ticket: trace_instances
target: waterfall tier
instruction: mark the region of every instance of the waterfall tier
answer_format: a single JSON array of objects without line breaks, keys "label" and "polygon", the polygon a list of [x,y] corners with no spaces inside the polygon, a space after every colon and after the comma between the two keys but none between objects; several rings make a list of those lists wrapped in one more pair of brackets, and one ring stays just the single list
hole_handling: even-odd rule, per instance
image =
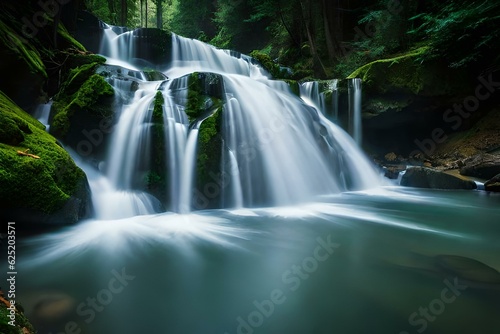
[{"label": "waterfall tier", "polygon": [[140,204],[135,204],[140,210],[131,214],[152,213],[163,210],[185,213],[193,209],[228,207],[276,206],[311,201],[317,196],[372,187],[378,184],[378,175],[348,134],[327,119],[336,108],[337,80],[328,82],[329,95],[319,94],[318,83],[306,83],[301,86],[301,98],[293,93],[286,83],[269,79],[269,74],[250,57],[236,53],[217,49],[205,43],[172,34],[170,57],[160,63],[169,65],[162,69],[164,76],[151,81],[139,71],[136,47],[132,39],[138,32],[124,32],[108,27],[103,39],[101,53],[107,57],[109,63],[128,68],[129,77],[108,76],[107,81],[115,87],[117,121],[102,169],[103,178],[107,180],[107,190],[114,200],[130,206],[130,197],[122,194],[132,194]]}]

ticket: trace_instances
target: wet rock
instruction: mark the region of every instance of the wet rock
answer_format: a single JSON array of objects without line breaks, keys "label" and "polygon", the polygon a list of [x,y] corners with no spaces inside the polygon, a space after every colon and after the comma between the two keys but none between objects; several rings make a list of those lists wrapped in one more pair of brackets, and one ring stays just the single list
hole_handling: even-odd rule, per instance
[{"label": "wet rock", "polygon": [[388,166],[384,167],[384,176],[390,179],[398,179],[400,172],[404,171],[406,168],[406,166],[404,165],[399,165],[397,166]]},{"label": "wet rock", "polygon": [[485,183],[484,186],[485,190],[488,191],[496,192],[500,192],[500,174],[498,174],[492,178]]},{"label": "wet rock", "polygon": [[500,174],[500,156],[496,155],[486,154],[479,154],[467,159],[463,162],[464,166],[460,168],[460,174],[485,179],[492,179],[495,175]]},{"label": "wet rock", "polygon": [[422,188],[445,189],[476,189],[476,185],[473,181],[454,176],[434,169],[423,167],[410,167],[403,176],[400,184],[404,186]]}]

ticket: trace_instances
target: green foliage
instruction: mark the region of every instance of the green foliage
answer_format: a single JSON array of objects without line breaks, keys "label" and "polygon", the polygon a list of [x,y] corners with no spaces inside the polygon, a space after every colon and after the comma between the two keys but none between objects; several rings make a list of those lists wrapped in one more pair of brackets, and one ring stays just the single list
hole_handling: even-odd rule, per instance
[{"label": "green foliage", "polygon": [[282,68],[279,64],[275,63],[268,54],[263,53],[256,50],[255,50],[250,53],[250,56],[257,60],[271,75],[274,79],[284,79],[289,77],[287,70]]},{"label": "green foliage", "polygon": [[206,40],[214,37],[216,32],[214,23],[213,22],[215,8],[214,5],[214,1],[208,0],[198,1],[200,0],[174,0],[172,4],[171,14],[167,16],[167,25],[171,30],[180,35],[191,38],[197,38],[204,35]]},{"label": "green foliage", "polygon": [[465,67],[472,63],[484,61],[493,63],[498,61],[498,38],[500,38],[500,1],[469,1],[456,2],[448,1],[437,5],[430,11],[413,16],[412,20],[422,24],[408,32],[417,38],[428,39],[431,46],[431,51],[426,59],[435,59],[444,57],[448,62],[450,67]]},{"label": "green foliage", "polygon": [[[121,11],[124,1],[120,0],[85,0],[86,8],[106,23],[114,25],[121,25]],[[139,1],[133,0],[125,0],[127,8],[126,13],[126,22],[125,26],[134,28],[135,27],[141,27],[140,8]],[[149,4],[152,5],[153,1],[149,0]],[[152,9],[150,14],[153,14]]]},{"label": "green foliage", "polygon": [[[76,166],[67,152],[57,144],[55,138],[44,131],[44,126],[21,109],[8,98],[4,93],[0,91],[0,100],[1,128],[7,127],[10,131],[21,132],[24,140],[14,142],[7,140],[1,140],[0,145],[0,189],[0,203],[3,208],[21,208],[48,213],[52,213],[61,208],[63,205],[76,190],[79,183],[85,179],[84,173]],[[17,154],[17,150],[26,152],[39,156],[39,159]]]},{"label": "green foliage", "polygon": [[12,320],[8,317],[10,312],[7,307],[3,302],[0,302],[0,333],[5,334],[34,334],[35,330],[32,325],[29,321],[24,314],[20,305],[16,302],[15,326],[10,325],[9,322]]},{"label": "green foliage", "polygon": [[59,24],[57,28],[58,34],[64,38],[73,46],[77,49],[82,51],[86,51],[86,49],[82,44],[72,37],[64,26],[65,25]]},{"label": "green foliage", "polygon": [[45,66],[38,51],[31,42],[30,44],[14,30],[2,21],[2,18],[0,18],[0,44],[4,45],[10,49],[14,53],[26,63],[32,72],[41,74],[45,77],[47,77]]}]

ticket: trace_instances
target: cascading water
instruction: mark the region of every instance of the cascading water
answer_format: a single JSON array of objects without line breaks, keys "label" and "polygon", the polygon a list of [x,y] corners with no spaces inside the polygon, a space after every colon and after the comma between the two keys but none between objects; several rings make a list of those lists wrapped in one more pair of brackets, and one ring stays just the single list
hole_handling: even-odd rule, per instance
[{"label": "cascading water", "polygon": [[[312,106],[319,110],[326,116],[332,120],[338,120],[338,78],[321,82],[315,81],[305,82],[299,85],[300,96],[307,104]],[[319,87],[327,85],[322,89]]]},{"label": "cascading water", "polygon": [[48,102],[47,103],[38,105],[33,114],[33,117],[37,119],[39,121],[44,125],[46,126],[46,131],[49,131],[50,126],[49,122],[49,118],[52,105],[52,100]]},{"label": "cascading water", "polygon": [[361,79],[357,78],[352,79],[348,79],[349,109],[348,113],[349,115],[348,126],[348,130],[351,135],[354,139],[357,144],[361,145],[362,140],[361,107]]},{"label": "cascading water", "polygon": [[[138,77],[141,87],[129,103],[123,106],[106,160],[107,164],[106,174],[114,190],[140,195],[141,210],[136,214],[146,214],[158,211],[159,205],[146,194],[145,180],[151,163],[150,153],[152,149],[151,120],[153,99],[157,91],[161,91],[165,101],[163,109],[165,148],[165,157],[167,203],[161,203],[169,210],[184,213],[191,211],[196,178],[197,154],[196,143],[198,139],[199,128],[205,118],[189,121],[185,111],[188,99],[189,81],[187,74],[195,72],[217,73],[223,80],[221,143],[220,174],[226,184],[220,190],[220,206],[231,207],[274,206],[309,201],[319,195],[371,187],[378,184],[378,175],[363,156],[349,136],[320,113],[326,108],[324,94],[319,94],[317,83],[305,84],[302,89],[304,99],[309,105],[293,94],[286,83],[269,80],[266,72],[249,57],[220,50],[199,41],[185,38],[172,34],[172,56],[170,66],[163,72],[171,79],[146,85]],[[117,34],[111,28],[109,33],[104,33],[103,54],[109,57],[120,55],[122,63],[130,52],[130,45],[122,42],[127,38]],[[336,92],[336,80],[330,84],[330,90]],[[120,80],[112,82],[118,88]],[[198,192],[203,193],[203,187]]]},{"label": "cascading water", "polygon": [[[474,191],[445,191],[392,187],[341,193],[345,190],[366,188],[378,184],[378,175],[351,138],[313,106],[291,93],[286,83],[267,79],[267,73],[247,58],[217,51],[202,43],[174,36],[175,67],[164,68],[169,80],[148,81],[124,58],[128,53],[116,45],[118,59],[108,60],[125,68],[108,65],[101,71],[120,73],[105,76],[115,89],[115,122],[107,154],[100,152],[91,158],[72,154],[89,177],[98,219],[84,221],[16,244],[16,267],[22,275],[16,276],[16,304],[20,302],[40,334],[60,333],[133,334],[149,332],[194,334],[233,333],[411,333],[428,326],[427,333],[498,333],[499,265],[498,197]],[[204,160],[220,172],[200,190],[207,196],[219,194],[221,210],[190,211],[194,205],[191,188],[199,187],[200,167]],[[214,79],[216,86],[202,87],[208,91],[218,90],[213,99],[195,96],[205,108],[200,114],[193,113],[191,86],[204,75],[190,75],[194,71],[215,72],[219,75],[205,75],[203,84]],[[426,304],[437,321],[416,313]],[[458,298],[443,312],[437,301],[454,301],[453,291]],[[211,137],[207,130],[218,129],[220,135]],[[219,149],[206,150],[211,139]],[[192,51],[180,54],[175,46]],[[5,264],[3,282],[8,278]],[[156,181],[154,191],[147,186]],[[247,207],[281,205],[285,207]]]}]

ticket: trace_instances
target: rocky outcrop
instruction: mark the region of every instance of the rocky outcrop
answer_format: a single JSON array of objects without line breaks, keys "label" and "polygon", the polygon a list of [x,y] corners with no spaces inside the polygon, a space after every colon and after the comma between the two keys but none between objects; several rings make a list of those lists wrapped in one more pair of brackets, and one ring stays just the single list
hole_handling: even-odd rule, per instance
[{"label": "rocky outcrop", "polygon": [[400,184],[404,186],[422,188],[445,189],[477,189],[476,185],[473,181],[448,174],[434,169],[423,167],[410,167],[403,176]]},{"label": "rocky outcrop", "polygon": [[485,181],[484,187],[486,191],[499,192],[500,192],[500,174],[498,174],[492,178],[486,182]]},{"label": "rocky outcrop", "polygon": [[469,158],[464,161],[464,165],[460,169],[460,174],[484,179],[489,179],[500,173],[500,156],[496,155],[488,154],[479,154]]},{"label": "rocky outcrop", "polygon": [[20,228],[30,226],[73,224],[82,219],[89,216],[92,212],[90,191],[86,176],[81,169],[77,167],[67,152],[57,143],[55,138],[45,132],[44,126],[21,109],[4,94],[0,91],[0,114],[2,115],[0,127],[15,135],[11,137],[2,135],[0,141],[0,208],[3,221],[14,221],[19,223]]}]

